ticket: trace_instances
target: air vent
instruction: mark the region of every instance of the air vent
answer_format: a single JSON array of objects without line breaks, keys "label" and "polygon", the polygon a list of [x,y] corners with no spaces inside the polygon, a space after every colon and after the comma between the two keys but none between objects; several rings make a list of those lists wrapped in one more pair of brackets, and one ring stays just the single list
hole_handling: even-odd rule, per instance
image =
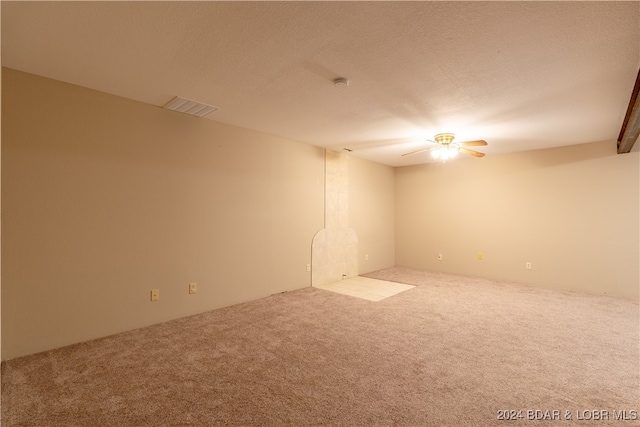
[{"label": "air vent", "polygon": [[208,105],[198,102],[176,96],[176,97],[162,107],[166,109],[183,113],[191,115],[198,117],[203,117],[208,114],[212,112],[217,110],[219,108],[212,106]]}]

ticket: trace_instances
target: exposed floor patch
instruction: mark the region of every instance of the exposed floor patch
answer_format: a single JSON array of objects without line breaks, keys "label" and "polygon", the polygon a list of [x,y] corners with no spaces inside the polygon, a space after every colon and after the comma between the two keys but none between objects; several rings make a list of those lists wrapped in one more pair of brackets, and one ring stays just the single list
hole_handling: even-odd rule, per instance
[{"label": "exposed floor patch", "polygon": [[327,284],[313,286],[315,287],[333,292],[373,301],[379,301],[410,289],[415,286],[358,276]]}]

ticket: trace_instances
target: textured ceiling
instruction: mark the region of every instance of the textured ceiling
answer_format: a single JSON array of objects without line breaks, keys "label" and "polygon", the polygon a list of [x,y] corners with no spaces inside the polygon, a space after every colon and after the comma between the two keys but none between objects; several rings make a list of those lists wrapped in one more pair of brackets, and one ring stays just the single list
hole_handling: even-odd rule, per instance
[{"label": "textured ceiling", "polygon": [[[177,95],[220,107],[206,118],[332,149],[351,148],[354,155],[395,166],[427,162],[428,154],[400,157],[402,153],[429,146],[425,140],[440,132],[455,132],[457,140],[486,139],[490,146],[479,150],[491,154],[617,139],[640,64],[640,2],[12,2],[2,1],[2,65],[162,107]],[[344,88],[333,87],[334,78],[349,77],[350,85]]]}]

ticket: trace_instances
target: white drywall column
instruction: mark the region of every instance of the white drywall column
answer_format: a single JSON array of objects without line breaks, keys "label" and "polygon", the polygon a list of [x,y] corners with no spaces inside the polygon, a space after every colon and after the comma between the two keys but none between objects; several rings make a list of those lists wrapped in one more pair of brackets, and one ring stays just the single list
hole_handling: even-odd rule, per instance
[{"label": "white drywall column", "polygon": [[312,286],[334,282],[346,277],[352,277],[358,275],[358,259],[357,255],[358,239],[355,231],[349,228],[348,177],[348,156],[342,153],[326,150],[325,157],[325,228],[319,231],[313,239],[312,248]]}]

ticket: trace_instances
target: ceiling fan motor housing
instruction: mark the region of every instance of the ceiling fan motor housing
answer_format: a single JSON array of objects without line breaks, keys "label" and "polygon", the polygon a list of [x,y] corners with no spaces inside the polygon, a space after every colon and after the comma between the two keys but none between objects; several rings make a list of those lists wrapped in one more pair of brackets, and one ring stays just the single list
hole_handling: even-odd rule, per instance
[{"label": "ceiling fan motor housing", "polygon": [[455,136],[453,133],[441,133],[436,135],[435,136],[434,138],[437,143],[445,145],[449,145],[453,140]]}]

